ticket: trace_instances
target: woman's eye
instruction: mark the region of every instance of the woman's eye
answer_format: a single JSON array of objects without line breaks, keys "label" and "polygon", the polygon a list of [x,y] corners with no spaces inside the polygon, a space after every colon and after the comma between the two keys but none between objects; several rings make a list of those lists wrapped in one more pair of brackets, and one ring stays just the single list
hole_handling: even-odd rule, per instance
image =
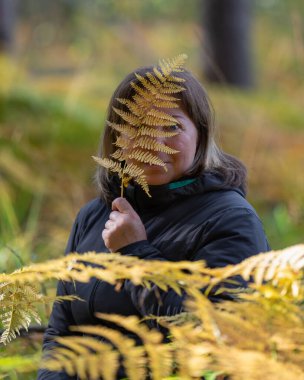
[{"label": "woman's eye", "polygon": [[175,125],[167,126],[164,127],[164,130],[170,132],[174,132],[179,130],[180,129],[180,125],[176,124]]}]

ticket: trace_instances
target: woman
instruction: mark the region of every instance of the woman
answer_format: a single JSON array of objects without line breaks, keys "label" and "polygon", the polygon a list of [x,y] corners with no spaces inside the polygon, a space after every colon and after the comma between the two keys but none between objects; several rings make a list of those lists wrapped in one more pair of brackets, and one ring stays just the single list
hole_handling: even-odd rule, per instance
[{"label": "woman", "polygon": [[[153,259],[173,261],[188,260],[204,260],[209,267],[221,267],[239,262],[250,256],[269,249],[261,222],[253,208],[245,199],[246,179],[246,170],[242,163],[235,158],[222,152],[216,145],[214,138],[213,112],[205,90],[193,75],[186,70],[175,74],[184,80],[183,87],[186,89],[179,94],[178,108],[166,110],[179,122],[168,129],[178,132],[175,136],[161,139],[164,144],[180,152],[172,155],[159,152],[159,157],[166,163],[167,171],[158,165],[139,164],[144,171],[149,188],[151,198],[136,184],[130,183],[126,189],[125,198],[120,198],[120,183],[118,176],[101,167],[98,168],[96,177],[101,196],[90,202],[80,210],[73,227],[66,251],[83,253],[88,251],[105,252],[119,252],[124,255],[132,255],[144,259]],[[58,283],[58,294],[76,294],[87,302],[75,301],[71,302],[55,303],[44,339],[44,351],[54,346],[53,338],[70,334],[68,329],[69,325],[98,324],[103,323],[94,316],[96,312],[143,316],[152,314],[159,315],[169,315],[181,312],[185,295],[179,296],[172,290],[165,292],[155,288],[149,290],[136,287],[127,280],[120,292],[115,291],[113,285],[94,279],[88,283]],[[132,72],[123,80],[114,93],[109,105],[107,120],[113,123],[121,123],[120,117],[112,108],[121,106],[116,98],[132,99],[135,90],[130,84],[137,81],[134,72],[144,77],[153,67],[144,67]],[[107,124],[103,137],[100,156],[109,157],[115,149],[116,132]],[[72,379],[68,375],[41,371],[37,379]],[[125,375],[121,372],[117,376],[121,378]]]}]

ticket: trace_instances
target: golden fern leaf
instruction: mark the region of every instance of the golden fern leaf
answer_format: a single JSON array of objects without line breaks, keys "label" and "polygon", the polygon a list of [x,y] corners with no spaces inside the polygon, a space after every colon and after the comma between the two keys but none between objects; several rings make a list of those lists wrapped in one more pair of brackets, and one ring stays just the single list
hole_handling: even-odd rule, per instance
[{"label": "golden fern leaf", "polygon": [[53,349],[49,354],[42,362],[41,367],[53,371],[66,371],[69,376],[78,375],[81,380],[99,380],[101,376],[103,379],[110,380],[115,380],[118,367],[118,354],[110,345],[98,341],[91,337],[86,337],[68,336],[66,337],[60,337],[55,340],[61,345]]},{"label": "golden fern leaf", "polygon": [[153,128],[144,126],[146,127],[144,127],[140,128],[138,134],[140,136],[144,135],[152,137],[164,137],[164,138],[168,137],[172,137],[176,135],[177,133],[174,131],[167,131]]},{"label": "golden fern leaf", "polygon": [[153,106],[157,108],[161,108],[161,101],[172,102],[170,103],[175,104],[175,106],[171,106],[167,108],[178,108],[179,106],[177,103],[178,99],[174,96],[171,96],[167,94],[161,93],[153,94],[134,83],[132,81],[131,85],[137,93],[133,96],[134,101],[140,106],[145,106],[148,104],[153,104]]},{"label": "golden fern leaf", "polygon": [[113,107],[113,109],[124,121],[133,126],[136,127],[140,126],[141,122],[139,117],[136,115],[132,114],[132,113],[121,110],[115,107]]},{"label": "golden fern leaf", "polygon": [[119,177],[122,177],[122,168],[120,164],[121,163],[119,163],[107,158],[101,158],[93,156],[92,157],[98,164],[107,168],[110,170],[118,173]]},{"label": "golden fern leaf", "polygon": [[139,336],[143,344],[143,346],[148,356],[149,363],[149,367],[151,371],[152,378],[156,380],[160,380],[171,373],[172,365],[172,349],[170,345],[162,344],[162,334],[156,330],[149,330],[145,324],[141,324],[139,318],[132,316],[127,317],[113,314],[96,313],[96,316],[107,321],[110,321]]},{"label": "golden fern leaf", "polygon": [[132,139],[132,138],[136,137],[138,131],[126,124],[118,124],[107,121],[107,123],[110,127],[124,135],[127,136]]},{"label": "golden fern leaf", "polygon": [[153,71],[157,79],[162,83],[166,81],[166,76],[164,75],[163,74],[156,66],[155,68],[154,66]]},{"label": "golden fern leaf", "polygon": [[158,108],[162,108],[160,109],[167,108],[178,108],[179,106],[176,102],[177,99],[175,97],[175,102],[167,100],[158,100],[156,106],[155,104],[155,109]]},{"label": "golden fern leaf", "polygon": [[[147,116],[152,116],[159,119],[164,120],[166,120],[172,123],[169,125],[174,125],[178,124],[178,122],[174,117],[167,113],[154,108],[155,109],[151,109],[147,112]],[[164,124],[163,126],[165,126]]]},{"label": "golden fern leaf", "polygon": [[214,317],[214,308],[210,300],[197,289],[187,289],[187,293],[192,297],[186,300],[186,304],[187,310],[191,311],[201,322],[201,324],[203,327],[204,338],[210,341],[217,341],[221,340],[221,332],[218,326]]},{"label": "golden fern leaf", "polygon": [[[174,281],[177,287],[183,288],[186,286],[200,288],[208,285],[213,277],[213,273],[217,274],[214,269],[206,268],[203,262],[191,262],[187,261],[175,262],[162,262],[160,266],[158,261],[142,260],[136,257],[122,255],[113,253],[110,255],[106,253],[101,253],[90,252],[82,254],[70,254],[59,259],[49,261],[30,265],[10,274],[0,274],[0,282],[11,284],[40,283],[50,279],[54,279],[66,281],[73,281],[88,282],[92,276],[112,284],[123,279],[128,279],[140,286],[144,282],[153,282],[155,278],[158,283],[165,285]],[[132,169],[134,165],[130,164],[128,169],[132,175]],[[91,267],[89,264],[95,264]]]},{"label": "golden fern leaf", "polygon": [[235,271],[242,275],[247,280],[254,275],[255,283],[260,284],[264,281],[277,281],[285,269],[294,271],[296,273],[304,269],[304,245],[296,245],[280,251],[271,251],[251,257],[245,260],[237,266],[235,267]]},{"label": "golden fern leaf", "polygon": [[126,165],[124,169],[125,174],[130,178],[134,178],[138,184],[139,184],[149,197],[151,197],[149,190],[148,184],[146,180],[146,178],[144,174],[144,170],[140,168],[136,165],[134,163],[130,163]]},{"label": "golden fern leaf", "polygon": [[[159,88],[161,87],[163,82],[159,80],[159,78],[151,73],[152,72],[147,72],[147,74],[146,75],[149,80],[154,86],[154,87]],[[154,73],[154,68],[153,71]]]},{"label": "golden fern leaf", "polygon": [[[121,135],[119,136],[118,136],[114,144],[118,147],[125,149],[128,149],[132,143],[130,139],[125,137]],[[115,155],[116,151],[110,156],[115,157]],[[127,151],[126,154],[127,156]]]},{"label": "golden fern leaf", "polygon": [[251,350],[242,350],[237,348],[224,346],[225,347],[214,347],[213,350],[214,364],[209,367],[209,368],[218,370],[219,369],[236,380],[257,380],[264,379],[275,380],[298,379],[304,380],[303,369],[300,367],[291,363],[283,363],[275,359],[271,353],[264,353]]},{"label": "golden fern leaf", "polygon": [[183,83],[185,80],[182,78],[177,77],[173,75],[169,75],[167,78],[168,81],[170,82]]},{"label": "golden fern leaf", "polygon": [[163,167],[166,172],[167,170],[165,163],[157,156],[149,152],[139,149],[135,149],[129,154],[129,158],[131,159],[145,163],[149,163],[151,165],[158,165]]},{"label": "golden fern leaf", "polygon": [[146,137],[139,137],[134,144],[133,147],[134,148],[138,147],[149,150],[164,152],[168,154],[171,154],[178,153],[178,151],[165,145],[160,143],[154,139],[148,136],[144,136]]},{"label": "golden fern leaf", "polygon": [[185,62],[187,58],[187,55],[183,54],[181,54],[176,57],[171,59],[162,59],[159,61],[159,65],[164,76],[166,77],[170,76],[173,72],[179,72],[183,70],[183,67]]},{"label": "golden fern leaf", "polygon": [[184,87],[174,84],[165,82],[164,85],[164,87],[162,89],[162,93],[165,94],[172,94],[179,93],[184,90]]},{"label": "golden fern leaf", "polygon": [[[141,83],[142,87],[149,91],[152,95],[154,95],[158,93],[161,87],[161,83],[158,81],[154,81],[157,82],[157,86],[148,79],[139,74],[135,73],[135,75],[138,81]],[[148,77],[148,72],[146,74]],[[149,74],[151,74],[150,72]]]},{"label": "golden fern leaf", "polygon": [[63,300],[69,300],[80,299],[75,296],[46,296],[39,293],[38,289],[27,281],[24,283],[20,283],[17,281],[13,283],[4,283],[0,284],[0,298],[1,302],[0,321],[4,329],[0,339],[0,343],[6,344],[16,338],[16,334],[19,334],[21,328],[27,330],[30,324],[33,320],[40,324],[41,319],[36,310],[37,304],[43,304],[55,301],[59,302]]},{"label": "golden fern leaf", "polygon": [[[126,154],[126,152],[122,149],[118,149],[116,150],[115,151],[115,152],[111,154],[112,155],[110,156],[116,160],[121,161],[125,161],[127,157]],[[119,177],[121,178],[120,174]],[[119,141],[118,143],[120,143]]]},{"label": "golden fern leaf", "polygon": [[[177,97],[173,96],[163,93],[158,93],[156,96],[156,102],[155,107],[158,107],[159,102],[163,101],[178,102],[179,99]],[[172,108],[171,106],[170,108]]]},{"label": "golden fern leaf", "polygon": [[40,301],[43,297],[33,285],[26,283],[21,286],[17,283],[13,284],[1,284],[1,288],[0,296],[1,302],[0,319],[4,329],[0,339],[0,343],[7,344],[19,334],[21,328],[28,329],[32,319],[40,324],[41,319],[34,306],[34,304]]},{"label": "golden fern leaf", "polygon": [[[143,109],[139,108],[137,104],[129,99],[117,98],[117,99],[121,104],[126,105],[130,112],[135,115],[135,116],[140,117],[143,115],[144,107]],[[121,114],[120,116],[124,119],[124,118]]]},{"label": "golden fern leaf", "polygon": [[240,275],[246,280],[253,279],[256,287],[261,287],[264,281],[270,282],[276,287],[281,289],[284,294],[287,292],[294,297],[299,297],[301,288],[302,295],[304,291],[301,285],[301,278],[303,277],[304,261],[304,245],[296,245],[280,251],[272,251],[258,254],[247,259],[236,265],[231,265],[224,268],[216,268],[214,274],[217,272],[215,276],[215,283],[236,275]]},{"label": "golden fern leaf", "polygon": [[[134,100],[137,99],[136,103],[146,105],[147,103],[151,103],[153,102],[155,98],[155,94],[152,93],[146,89],[141,87],[137,84],[133,82],[130,83],[131,87],[135,90],[136,94],[133,97]],[[141,98],[141,102],[138,101],[139,98]]]},{"label": "golden fern leaf", "polygon": [[144,349],[140,346],[136,346],[136,342],[132,339],[127,337],[127,336],[116,330],[101,326],[75,326],[71,327],[71,331],[74,331],[82,333],[91,335],[98,336],[105,338],[113,344],[123,357],[123,362],[126,372],[126,374],[130,380],[145,379],[146,371],[145,369],[147,362]]},{"label": "golden fern leaf", "polygon": [[[136,140],[142,135],[146,135],[154,138],[158,136],[162,136],[167,138],[175,135],[179,132],[165,132],[158,130],[165,127],[173,126],[178,122],[175,118],[163,110],[167,108],[174,108],[178,107],[178,98],[169,94],[175,94],[185,90],[180,84],[185,80],[174,74],[183,71],[182,67],[186,59],[186,55],[181,55],[171,60],[164,60],[160,61],[160,68],[155,67],[150,71],[146,72],[144,76],[134,73],[138,83],[130,83],[135,92],[133,99],[117,98],[118,102],[126,107],[128,111],[113,107],[114,112],[123,120],[123,124],[120,124],[108,122],[108,125],[121,134],[114,144],[120,149],[111,154],[112,158],[119,161],[124,161],[128,163],[129,159],[133,161],[137,161],[163,166],[166,170],[166,164],[156,156],[149,152],[134,150],[135,146],[145,149],[148,142],[148,139],[143,146],[143,139],[137,145],[127,143],[129,139],[134,139],[136,144]],[[108,170],[117,172],[122,180],[121,191],[123,197],[123,189],[129,182],[132,178],[141,185],[148,195],[148,186],[143,174],[134,178],[125,172],[127,165],[124,166],[121,172],[115,164],[100,160],[96,160],[100,165],[105,166]],[[156,141],[155,144],[149,144],[149,150],[154,151],[160,151],[170,154],[176,154],[177,150],[165,148],[165,144]]]}]

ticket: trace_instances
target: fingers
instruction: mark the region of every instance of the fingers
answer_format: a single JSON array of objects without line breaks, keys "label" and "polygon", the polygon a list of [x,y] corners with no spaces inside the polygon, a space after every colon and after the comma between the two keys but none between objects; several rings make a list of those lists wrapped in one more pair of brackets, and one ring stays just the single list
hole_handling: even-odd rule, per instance
[{"label": "fingers", "polygon": [[112,229],[115,225],[115,224],[112,220],[108,220],[105,224],[105,229],[109,229],[108,230]]},{"label": "fingers", "polygon": [[109,220],[114,221],[116,221],[120,219],[121,217],[121,213],[118,211],[112,211],[109,215]]},{"label": "fingers", "polygon": [[122,198],[116,198],[112,203],[112,211],[109,215],[109,219],[106,221],[104,230],[102,232],[102,237],[107,248],[112,252],[117,252],[122,247],[140,240],[147,240],[147,235],[144,226],[139,216],[126,199]]},{"label": "fingers", "polygon": [[121,213],[133,215],[135,212],[133,208],[130,204],[125,198],[120,197],[115,199],[114,200],[112,203],[112,210],[120,212]]}]

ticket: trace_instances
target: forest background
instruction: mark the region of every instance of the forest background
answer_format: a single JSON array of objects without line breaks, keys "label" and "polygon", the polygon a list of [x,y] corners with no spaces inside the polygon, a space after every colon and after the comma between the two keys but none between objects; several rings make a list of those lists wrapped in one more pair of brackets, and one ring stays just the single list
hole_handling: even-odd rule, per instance
[{"label": "forest background", "polygon": [[[18,4],[11,42],[3,48],[0,60],[0,272],[8,272],[27,264],[62,256],[71,226],[79,208],[97,194],[93,181],[95,166],[91,156],[96,154],[105,119],[105,113],[110,96],[122,78],[136,67],[157,62],[159,58],[173,57],[180,53],[188,54],[187,67],[195,73],[206,87],[215,108],[219,143],[224,150],[239,157],[247,166],[249,174],[249,199],[260,215],[272,248],[280,249],[303,241],[304,221],[304,33],[304,3],[300,0],[255,0],[251,15],[252,63],[254,70],[254,85],[247,90],[223,83],[217,84],[208,82],[203,70],[206,59],[204,25],[202,21],[202,0],[180,0],[162,1],[158,0],[134,1],[95,0],[85,2],[62,0],[52,7],[50,2],[29,0]],[[29,341],[19,341],[9,349],[18,353],[23,345],[28,348]],[[35,351],[41,343],[41,336],[29,344]],[[48,313],[41,312],[46,322]]]}]

